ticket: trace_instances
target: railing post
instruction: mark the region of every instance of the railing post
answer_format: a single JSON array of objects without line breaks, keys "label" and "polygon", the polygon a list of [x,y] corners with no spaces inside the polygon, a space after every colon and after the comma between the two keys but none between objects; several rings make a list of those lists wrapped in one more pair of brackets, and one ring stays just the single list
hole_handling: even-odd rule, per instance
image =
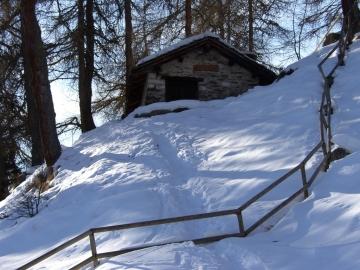
[{"label": "railing post", "polygon": [[245,232],[243,220],[242,213],[242,211],[239,211],[237,214],[238,222],[240,233],[244,233],[244,237],[245,236]]},{"label": "railing post", "polygon": [[339,66],[343,66],[345,65],[344,61],[345,53],[345,49],[347,41],[347,25],[345,17],[342,22],[342,26],[341,33],[339,41],[339,54],[338,56]]},{"label": "railing post", "polygon": [[99,265],[99,262],[97,257],[96,244],[94,236],[94,233],[91,229],[91,234],[89,236],[91,249],[93,260],[93,266],[95,267]]},{"label": "railing post", "polygon": [[324,128],[325,128],[327,132],[327,124],[323,123],[325,122],[324,117],[322,111],[322,109],[319,109],[319,113],[320,129],[320,139],[323,143],[322,142],[322,147],[323,155],[326,156],[327,152],[325,140],[324,133]]},{"label": "railing post", "polygon": [[[302,163],[303,166],[301,167],[302,183],[304,187],[307,183],[306,174],[305,168],[305,165],[306,164]],[[309,196],[308,191],[308,189],[305,189],[304,192],[304,199],[305,199]]]},{"label": "railing post", "polygon": [[327,109],[327,126],[328,144],[328,152],[331,152],[331,122],[332,106],[331,101],[330,88],[328,83],[327,86],[325,89],[326,93]]}]

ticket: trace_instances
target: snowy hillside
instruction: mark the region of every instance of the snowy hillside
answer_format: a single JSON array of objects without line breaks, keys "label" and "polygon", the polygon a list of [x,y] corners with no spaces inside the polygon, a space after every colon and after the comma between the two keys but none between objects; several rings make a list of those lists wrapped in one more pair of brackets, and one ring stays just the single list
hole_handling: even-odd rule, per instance
[{"label": "snowy hillside", "polygon": [[[296,72],[267,87],[256,87],[239,97],[207,102],[179,101],[166,104],[156,104],[139,109],[122,121],[112,121],[82,136],[73,147],[65,148],[55,167],[60,166],[59,173],[52,182],[53,187],[46,192],[50,199],[40,206],[40,213],[33,218],[24,218],[17,221],[5,219],[0,221],[0,269],[15,269],[60,244],[91,228],[237,208],[265,187],[301,162],[319,141],[318,109],[323,85],[316,66],[331,48],[331,45],[290,66]],[[146,249],[103,260],[97,269],[319,269],[357,269],[360,264],[360,158],[358,137],[360,133],[360,79],[360,41],[356,41],[350,48],[345,66],[338,69],[331,91],[334,102],[333,129],[334,143],[353,152],[344,159],[332,163],[328,172],[320,175],[312,187],[310,197],[283,210],[245,238],[231,238],[207,245],[196,246],[190,242]],[[151,243],[161,243],[238,232],[236,217],[222,217],[204,220],[97,234],[96,241],[99,253]],[[244,212],[245,227],[251,225],[275,205],[289,196],[301,186],[301,176],[297,173]],[[31,269],[67,269],[89,256],[89,242],[85,239],[41,263]],[[187,111],[148,118],[133,118],[136,113],[146,112],[159,108],[192,107]],[[5,205],[18,197],[32,178],[32,176],[0,204],[0,212],[5,211]],[[323,156],[319,151],[306,167],[308,175],[316,168]],[[337,59],[336,54],[326,64],[329,70]]]}]

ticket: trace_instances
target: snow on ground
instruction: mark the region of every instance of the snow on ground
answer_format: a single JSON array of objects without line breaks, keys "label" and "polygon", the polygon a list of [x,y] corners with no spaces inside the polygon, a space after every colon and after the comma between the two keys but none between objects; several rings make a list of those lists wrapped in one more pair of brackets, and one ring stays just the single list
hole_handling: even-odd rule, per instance
[{"label": "snow on ground", "polygon": [[[64,148],[63,153],[56,165],[62,166],[52,183],[53,187],[46,192],[50,199],[40,206],[40,212],[36,217],[17,220],[0,219],[0,269],[15,269],[60,244],[91,228],[237,208],[258,192],[301,162],[319,141],[318,110],[321,95],[322,83],[316,66],[331,48],[329,46],[290,66],[296,72],[267,87],[256,87],[242,96],[209,102],[181,101],[139,109],[122,121],[111,121],[96,129],[83,135],[73,147]],[[334,142],[352,152],[350,156],[331,164],[330,169],[315,181],[309,198],[300,203],[294,203],[272,218],[246,238],[232,238],[211,244],[196,246],[191,242],[154,247],[103,260],[97,269],[305,269],[357,269],[360,262],[360,216],[359,183],[360,157],[358,152],[359,118],[359,70],[360,44],[357,40],[349,49],[346,66],[338,69],[331,91],[335,105],[333,125]],[[98,253],[154,243],[164,243],[221,234],[238,232],[236,217],[230,216],[197,221],[96,234]],[[301,175],[297,173],[244,211],[244,221],[247,228],[301,186]],[[67,269],[90,255],[89,240],[84,239],[31,269]],[[134,114],[162,108],[171,109],[183,106],[192,108],[186,111],[147,118],[134,118]],[[4,211],[6,204],[18,197],[31,178],[19,186],[0,206],[0,212]],[[307,175],[311,174],[322,159],[322,153],[318,152],[306,167]],[[327,64],[328,71],[337,59],[335,53]]]}]

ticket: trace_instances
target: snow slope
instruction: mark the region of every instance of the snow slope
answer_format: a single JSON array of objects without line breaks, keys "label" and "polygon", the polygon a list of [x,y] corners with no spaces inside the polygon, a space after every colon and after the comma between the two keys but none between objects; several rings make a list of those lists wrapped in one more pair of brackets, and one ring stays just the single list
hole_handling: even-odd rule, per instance
[{"label": "snow slope", "polygon": [[[236,208],[300,162],[319,141],[318,117],[317,112],[321,96],[322,82],[316,66],[331,48],[331,45],[288,67],[295,69],[294,73],[267,87],[256,87],[239,97],[207,102],[185,101],[151,105],[139,109],[122,121],[112,121],[82,136],[73,147],[65,148],[57,164],[61,167],[47,195],[51,198],[41,205],[39,214],[32,219],[0,220],[0,269],[14,269],[90,228]],[[338,69],[331,91],[335,105],[333,125],[334,142],[352,152],[350,156],[331,164],[330,170],[317,178],[309,198],[283,210],[246,238],[231,238],[207,245],[195,246],[190,242],[151,248],[108,259],[102,259],[98,269],[305,269],[357,269],[360,262],[360,210],[359,181],[360,160],[358,137],[360,124],[359,98],[360,42],[356,41],[350,48],[345,66]],[[183,223],[97,234],[96,240],[99,253],[151,243],[161,243],[226,233],[238,233],[237,219],[231,216]],[[275,205],[283,200],[301,186],[301,176],[297,173],[244,212],[245,227],[249,226]],[[89,239],[85,239],[32,268],[37,269],[66,269],[89,256]],[[191,110],[148,118],[134,118],[135,114],[149,111],[160,106],[171,108],[189,106]],[[17,198],[32,178],[14,190],[10,197],[0,204],[0,212],[4,211],[6,204]],[[319,151],[306,167],[309,176],[323,157]],[[329,71],[337,59],[335,55],[326,63]]]}]

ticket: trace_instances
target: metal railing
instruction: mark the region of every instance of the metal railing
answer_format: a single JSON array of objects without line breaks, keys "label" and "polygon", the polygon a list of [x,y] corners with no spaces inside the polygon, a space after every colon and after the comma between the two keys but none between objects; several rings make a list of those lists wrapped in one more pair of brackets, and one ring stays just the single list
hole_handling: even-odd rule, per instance
[{"label": "metal railing", "polygon": [[[346,50],[348,45],[348,38],[349,30],[353,28],[358,22],[360,18],[360,14],[349,26],[347,20],[357,6],[357,0],[354,4],[351,8],[347,15],[343,18],[342,23],[342,27],[339,41],[333,48],[318,65],[319,70],[322,78],[323,84],[323,90],[321,103],[319,109],[320,136],[322,141],[325,141],[324,154],[331,151],[331,137],[332,139],[331,130],[331,124],[332,104],[330,93],[330,88],[334,80],[332,76],[337,68],[344,65],[344,59],[346,54]],[[326,76],[323,69],[323,65],[337,49],[339,49],[338,58],[337,62],[330,72]],[[327,136],[324,135],[326,131]]]},{"label": "metal railing", "polygon": [[[324,142],[320,142],[308,155],[301,163],[271,184],[259,193],[254,196],[238,208],[229,210],[171,218],[161,219],[106,227],[94,228],[87,231],[66,242],[28,263],[17,269],[27,269],[87,237],[89,237],[91,252],[91,256],[69,269],[78,269],[92,262],[95,268],[99,263],[98,259],[103,258],[117,256],[126,253],[150,247],[176,243],[181,243],[187,241],[191,241],[197,244],[202,244],[217,241],[231,237],[244,237],[253,231],[274,214],[280,210],[296,198],[303,193],[305,198],[308,196],[308,189],[326,163],[329,153],[328,153],[307,182],[306,175],[305,165],[311,158],[322,146]],[[203,238],[157,244],[144,245],[140,247],[135,247],[104,253],[98,253],[96,248],[95,233],[99,233],[123,230],[150,226],[175,223],[224,216],[228,216],[233,214],[237,217],[239,232],[235,233]],[[244,228],[243,211],[270,191],[298,171],[301,171],[302,187],[293,194],[248,228]]]}]

